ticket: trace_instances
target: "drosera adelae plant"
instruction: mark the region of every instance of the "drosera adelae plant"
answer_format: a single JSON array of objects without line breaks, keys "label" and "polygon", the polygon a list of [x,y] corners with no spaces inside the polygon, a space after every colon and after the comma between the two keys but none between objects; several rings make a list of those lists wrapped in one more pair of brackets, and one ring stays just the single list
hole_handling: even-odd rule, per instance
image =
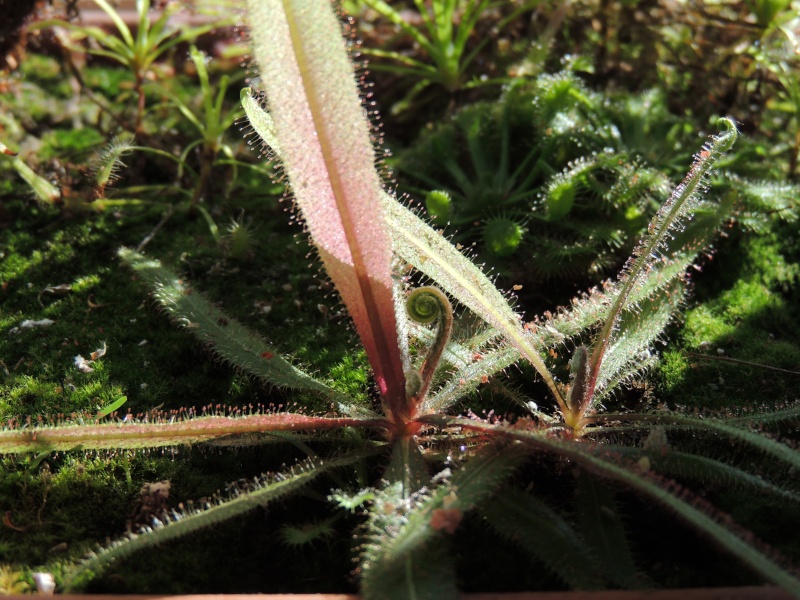
[{"label": "drosera adelae plant", "polygon": [[[526,325],[489,278],[443,236],[384,190],[375,169],[370,132],[335,16],[327,0],[252,0],[248,6],[255,52],[270,110],[248,89],[241,96],[250,124],[282,163],[312,239],[353,320],[373,371],[381,407],[362,407],[281,354],[278,349],[221,312],[159,262],[128,249],[119,255],[148,285],[167,312],[225,360],[275,385],[324,398],[334,414],[316,416],[298,411],[224,413],[159,420],[102,421],[90,418],[51,427],[10,428],[0,432],[0,453],[55,450],[158,447],[215,441],[226,444],[258,443],[264,436],[285,435],[297,444],[311,443],[317,432],[357,431],[360,435],[335,437],[339,450],[323,458],[311,450],[309,459],[284,471],[256,479],[248,490],[183,511],[160,514],[142,532],[121,537],[77,565],[60,584],[66,589],[78,588],[97,572],[133,552],[218,523],[286,495],[337,469],[345,485],[329,495],[334,505],[364,511],[358,572],[362,592],[366,598],[457,597],[455,555],[449,544],[468,510],[478,510],[501,534],[509,529],[493,506],[500,501],[507,512],[520,515],[518,539],[571,587],[637,585],[629,563],[621,568],[592,541],[598,533],[625,543],[619,519],[602,519],[614,481],[665,507],[752,568],[757,574],[797,595],[800,581],[763,546],[663,475],[702,471],[717,480],[745,485],[795,503],[798,495],[791,483],[765,480],[715,460],[653,443],[642,448],[619,441],[628,431],[706,430],[757,450],[774,462],[800,467],[798,452],[750,429],[745,421],[704,419],[669,413],[606,415],[598,402],[617,384],[642,367],[642,354],[661,333],[682,293],[682,275],[695,254],[678,231],[699,200],[705,177],[737,137],[732,121],[722,119],[723,132],[709,141],[685,179],[655,218],[619,281],[595,290],[559,314]],[[448,415],[483,380],[518,362],[530,363],[551,391],[557,407],[554,416],[532,411],[514,421]],[[577,527],[563,518],[558,528],[539,526],[543,519],[553,519],[553,510],[511,481],[534,453],[562,457],[579,473],[578,497],[584,518]],[[388,451],[391,457],[379,483],[365,486],[343,479],[346,469]],[[486,323],[484,328],[467,341],[451,342],[452,299]],[[570,384],[560,383],[547,364],[547,349],[573,343]],[[435,285],[406,292],[396,261],[415,268]],[[799,409],[749,416],[749,422],[761,425],[798,417]],[[466,450],[458,461],[441,456],[453,441]],[[410,345],[421,350],[422,360],[412,360]]]}]

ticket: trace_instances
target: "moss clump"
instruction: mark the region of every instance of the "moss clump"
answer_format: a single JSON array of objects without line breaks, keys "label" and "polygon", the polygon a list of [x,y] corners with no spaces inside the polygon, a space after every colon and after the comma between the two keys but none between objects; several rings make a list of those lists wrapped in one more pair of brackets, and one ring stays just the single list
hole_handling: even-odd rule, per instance
[{"label": "moss clump", "polygon": [[800,364],[800,314],[793,289],[799,273],[793,246],[778,243],[778,239],[785,239],[793,225],[774,224],[769,230],[758,236],[737,234],[718,254],[708,268],[709,276],[699,280],[697,294],[702,302],[687,312],[677,340],[665,353],[654,379],[659,396],[681,405],[713,407],[736,412],[779,406],[800,396],[800,375],[792,375]]},{"label": "moss clump", "polygon": [[94,128],[71,129],[54,129],[46,133],[42,139],[43,144],[37,156],[41,160],[48,160],[52,158],[59,158],[63,159],[67,157],[80,158],[90,156],[92,151],[105,144],[105,137]]}]

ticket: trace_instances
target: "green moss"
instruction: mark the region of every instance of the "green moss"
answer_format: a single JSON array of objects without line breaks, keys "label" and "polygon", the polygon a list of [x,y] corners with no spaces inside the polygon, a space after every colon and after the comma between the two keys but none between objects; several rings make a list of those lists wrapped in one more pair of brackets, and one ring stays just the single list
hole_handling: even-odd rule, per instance
[{"label": "green moss", "polygon": [[84,78],[86,83],[90,88],[98,90],[104,95],[109,98],[116,98],[121,94],[124,88],[130,88],[133,81],[133,77],[131,73],[123,69],[104,67],[89,66],[84,69]]},{"label": "green moss", "polygon": [[703,301],[687,312],[676,343],[666,353],[653,378],[659,395],[677,404],[702,405],[730,411],[754,410],[764,406],[776,406],[800,396],[800,377],[770,369],[782,369],[793,372],[800,364],[800,310],[787,291],[792,289],[797,276],[797,263],[793,258],[791,246],[777,242],[786,238],[786,233],[778,233],[785,225],[775,224],[762,235],[736,236],[717,255],[708,275],[720,275],[699,279],[698,295]]},{"label": "green moss", "polygon": [[79,129],[53,129],[42,138],[43,144],[38,156],[41,161],[51,158],[61,158],[62,160],[66,157],[86,156],[93,150],[97,149],[105,143],[105,136],[93,128],[83,128]]},{"label": "green moss", "polygon": [[366,355],[363,351],[356,353],[349,353],[340,358],[339,362],[330,370],[330,375],[337,389],[363,405],[369,405],[369,400],[366,396],[365,390],[369,389],[369,381],[367,367]]},{"label": "green moss", "polygon": [[[288,404],[286,395],[217,363],[187,335],[152,308],[147,292],[130,272],[115,265],[115,251],[119,244],[136,245],[160,218],[160,212],[132,208],[62,220],[57,212],[11,202],[11,226],[0,230],[3,259],[0,263],[0,282],[4,283],[2,324],[10,330],[25,321],[50,318],[54,324],[0,336],[0,355],[6,370],[0,369],[0,422],[46,414],[95,413],[121,395],[129,397],[123,410],[141,411],[209,405]],[[208,471],[204,452],[182,453],[181,462],[172,461],[172,452],[130,455],[112,453],[51,455],[35,468],[30,457],[2,457],[0,495],[14,525],[31,529],[23,541],[11,528],[0,529],[0,561],[43,566],[58,575],[65,560],[75,560],[112,532],[120,534],[141,481],[172,480],[176,502],[211,494],[235,475],[258,474],[272,463],[253,453],[242,468],[243,454],[215,455],[216,470]],[[367,378],[364,357],[347,357],[354,343],[349,334],[316,307],[331,302],[307,268],[306,249],[293,240],[294,232],[271,214],[273,203],[266,202],[253,212],[264,225],[254,230],[255,244],[282,248],[282,263],[226,262],[204,222],[179,212],[153,240],[148,251],[164,258],[233,315],[277,341],[284,349],[323,369],[322,375],[338,379],[340,389],[364,391]],[[93,363],[91,373],[81,373],[73,364],[76,354],[88,358],[106,343],[108,352]],[[46,290],[60,284],[70,284],[69,291],[54,294]],[[311,404],[313,411],[327,411],[329,406]],[[258,308],[260,302],[272,306],[270,314]],[[283,454],[271,468],[292,459]],[[304,403],[313,399],[296,396],[291,399]]]},{"label": "green moss", "polygon": [[21,71],[23,76],[26,81],[38,84],[47,87],[49,93],[62,98],[67,98],[72,95],[72,91],[59,63],[55,58],[40,54],[32,53],[27,55],[21,63]]}]

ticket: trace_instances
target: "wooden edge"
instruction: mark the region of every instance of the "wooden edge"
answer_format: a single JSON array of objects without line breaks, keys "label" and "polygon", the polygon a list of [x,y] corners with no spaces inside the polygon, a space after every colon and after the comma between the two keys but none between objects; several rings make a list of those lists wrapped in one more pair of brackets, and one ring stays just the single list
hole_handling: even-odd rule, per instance
[{"label": "wooden edge", "polygon": [[479,593],[462,595],[463,600],[792,600],[793,596],[784,590],[778,588],[765,586],[749,586],[745,587],[675,589],[637,590],[576,591],[568,592],[495,593]]},{"label": "wooden edge", "polygon": [[[464,600],[791,600],[792,596],[788,592],[774,587],[749,586],[743,587],[612,591],[532,592],[504,593],[484,593],[464,594],[460,597]],[[168,595],[58,595],[59,600],[359,600],[361,596],[346,594],[205,594],[172,596]],[[29,600],[38,596],[26,595],[22,596],[6,596],[5,598],[21,600]]]}]

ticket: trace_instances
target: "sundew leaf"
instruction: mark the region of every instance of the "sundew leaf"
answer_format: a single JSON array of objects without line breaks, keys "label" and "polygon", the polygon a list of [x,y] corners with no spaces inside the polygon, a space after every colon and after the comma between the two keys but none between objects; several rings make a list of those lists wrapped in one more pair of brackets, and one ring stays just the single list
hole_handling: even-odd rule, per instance
[{"label": "sundew leaf", "polygon": [[403,559],[389,569],[375,569],[370,567],[362,571],[361,591],[365,600],[397,600],[420,599],[457,600],[461,597],[456,584],[456,576],[452,552],[447,547],[444,540],[436,540]]},{"label": "sundew leaf", "polygon": [[[530,336],[523,328],[519,317],[510,306],[507,300],[486,275],[439,233],[411,211],[402,206],[393,195],[382,191],[381,196],[392,237],[394,251],[403,259],[430,277],[449,294],[497,329],[518,348],[517,352],[521,352],[534,366],[546,382],[558,401],[562,402],[560,392],[536,349],[538,340]],[[278,157],[282,158],[282,151],[276,136],[274,121],[250,89],[246,88],[241,95],[242,103],[252,128]],[[436,403],[426,402],[423,410],[430,410],[434,404],[438,407],[452,403],[454,390],[444,396],[440,393]],[[503,352],[502,364],[495,371],[504,368],[515,361],[510,359],[509,352]],[[469,370],[488,374],[481,367]],[[591,323],[598,321],[602,316],[596,316]],[[468,378],[467,383],[475,384]]]},{"label": "sundew leaf", "polygon": [[262,102],[254,95],[253,89],[248,87],[241,90],[240,96],[240,100],[246,116],[253,130],[250,134],[255,133],[267,147],[274,153],[278,160],[282,160],[282,154],[275,130],[275,124],[269,112],[262,106]]},{"label": "sundew leaf", "polygon": [[100,190],[104,189],[107,185],[114,182],[118,177],[119,168],[125,166],[121,159],[125,155],[130,152],[133,147],[133,138],[121,137],[123,138],[114,137],[107,146],[100,151],[98,159],[95,164],[96,184]]},{"label": "sundew leaf", "polygon": [[247,4],[255,57],[259,66],[283,166],[288,175],[293,194],[328,273],[350,312],[371,364],[381,394],[393,415],[402,418],[408,414],[405,396],[405,380],[393,306],[391,269],[392,249],[381,205],[377,200],[381,191],[381,182],[374,165],[375,159],[366,112],[361,103],[340,27],[328,0],[249,0]]},{"label": "sundew leaf", "polygon": [[641,365],[646,365],[650,356],[649,349],[662,333],[672,318],[683,298],[684,288],[682,279],[676,278],[669,287],[663,288],[648,298],[639,302],[634,310],[627,310],[621,315],[618,327],[625,334],[615,336],[610,346],[597,378],[594,402],[596,402],[615,385],[626,378],[628,373],[635,374]]},{"label": "sundew leaf", "polygon": [[183,326],[201,341],[209,346],[215,354],[231,364],[269,383],[280,387],[312,390],[343,401],[343,396],[325,384],[306,373],[281,356],[276,348],[267,344],[262,338],[214,306],[200,294],[189,287],[180,278],[157,261],[127,248],[122,248],[117,252],[121,259],[137,273],[151,290],[154,297],[169,314],[175,322]]},{"label": "sundew leaf", "polygon": [[201,529],[213,526],[295,492],[329,470],[343,467],[365,458],[370,453],[359,453],[328,460],[308,460],[282,473],[260,476],[250,481],[250,490],[226,498],[214,497],[201,506],[193,506],[181,512],[173,510],[166,514],[155,516],[151,525],[136,533],[130,533],[93,553],[69,574],[65,586],[67,591],[80,589],[98,573],[115,562],[126,558],[136,552],[185,536]]},{"label": "sundew leaf", "polygon": [[443,415],[433,415],[422,419],[438,426],[460,426],[465,429],[504,437],[522,442],[534,449],[545,451],[572,461],[595,475],[616,481],[674,512],[681,519],[695,528],[766,579],[783,588],[795,597],[800,599],[800,580],[784,567],[751,535],[737,527],[728,519],[717,519],[710,508],[694,504],[683,496],[681,490],[635,467],[630,468],[622,465],[612,449],[596,445],[560,439],[532,430],[515,427],[498,426],[475,420],[448,417]]},{"label": "sundew leaf", "polygon": [[349,426],[372,427],[386,427],[386,422],[382,419],[373,420],[350,418],[333,418],[317,417],[294,413],[257,412],[243,415],[234,410],[229,414],[196,416],[192,410],[162,415],[148,413],[141,417],[127,417],[120,421],[100,422],[94,418],[76,417],[66,423],[29,427],[25,424],[12,423],[10,427],[0,430],[0,455],[5,454],[46,451],[94,450],[107,449],[131,449],[165,447],[204,442],[235,436],[276,432],[287,432],[340,429]]},{"label": "sundew leaf", "polygon": [[[647,426],[661,425],[667,428],[714,431],[752,447],[770,456],[775,460],[780,460],[791,468],[800,469],[800,455],[799,451],[746,427],[749,418],[737,418],[729,420],[712,418],[702,418],[673,414],[606,414],[599,417],[610,422],[616,421],[647,424]],[[782,419],[798,419],[798,409],[790,409],[786,411],[780,411],[773,423]],[[760,424],[762,415],[754,415],[751,420],[755,424]],[[763,422],[770,422],[766,417]]]},{"label": "sundew leaf", "polygon": [[333,526],[338,517],[333,517],[319,521],[308,521],[299,525],[284,525],[281,529],[281,535],[285,544],[289,546],[301,547],[310,545],[318,541],[331,537],[335,534],[335,530]]},{"label": "sundew leaf", "polygon": [[[708,239],[733,208],[729,199],[725,199],[707,211],[698,209],[689,227],[670,241],[665,259],[651,266],[641,284],[631,295],[627,304],[618,315],[614,333],[596,379],[591,406],[595,406],[618,387],[644,372],[654,364],[656,358],[650,351],[683,304],[686,286],[686,270],[696,259],[699,249],[706,247]],[[601,323],[609,319],[614,297],[618,294],[619,285],[606,284],[604,293],[594,292],[574,302],[570,310],[563,311],[534,330],[534,335],[552,343],[567,341],[565,337],[583,337],[598,330]]]},{"label": "sundew leaf", "polygon": [[800,406],[791,406],[788,408],[778,409],[765,412],[755,412],[727,419],[726,421],[729,425],[744,426],[758,426],[771,424],[775,424],[800,420]]},{"label": "sundew leaf", "polygon": [[[490,343],[499,341],[500,335],[490,327],[468,339],[457,341],[450,339],[442,356],[442,362],[455,368],[460,368],[478,359],[477,353],[485,347],[495,347]],[[409,336],[418,340],[427,345],[433,344],[435,333],[424,325],[411,321],[407,329]]]},{"label": "sundew leaf", "polygon": [[800,494],[796,493],[772,483],[759,476],[751,474],[738,468],[714,459],[690,453],[682,452],[669,448],[661,452],[646,451],[642,448],[614,445],[612,450],[633,460],[643,461],[657,472],[672,476],[696,480],[705,484],[712,483],[730,489],[736,487],[748,487],[773,496],[778,500],[800,503]]},{"label": "sundew leaf", "polygon": [[591,406],[604,359],[615,338],[624,336],[624,331],[619,325],[621,316],[630,305],[631,297],[648,285],[651,273],[660,263],[669,262],[669,243],[673,236],[681,232],[684,223],[699,204],[708,175],[721,156],[731,148],[737,137],[737,128],[731,119],[720,119],[719,123],[725,130],[719,135],[712,138],[698,155],[687,176],[663,205],[648,226],[648,231],[632,254],[622,272],[616,294],[591,356],[589,381],[583,403],[579,410],[567,415],[570,426],[579,423],[586,410]]},{"label": "sundew leaf", "polygon": [[422,413],[441,412],[462,400],[468,394],[476,389],[486,379],[507,368],[519,360],[519,352],[515,347],[504,346],[480,353],[480,359],[464,364],[450,375],[447,381],[424,401]]},{"label": "sundew leaf", "polygon": [[495,445],[484,448],[454,473],[443,475],[443,480],[432,493],[422,488],[418,493],[409,495],[407,486],[399,481],[377,492],[370,509],[365,531],[361,560],[362,590],[366,598],[458,598],[451,562],[452,553],[445,550],[445,536],[455,532],[464,514],[488,498],[511,474],[527,454],[518,446]]},{"label": "sundew leaf", "polygon": [[[375,536],[371,540],[377,546],[370,550],[370,561],[379,560],[383,568],[404,557],[410,555],[433,538],[450,528],[437,525],[435,513],[440,510],[451,511],[455,514],[461,515],[489,497],[511,474],[520,464],[527,453],[520,446],[494,445],[484,448],[431,493],[410,499],[404,508],[391,518],[395,520],[388,536],[383,525],[374,529]],[[381,521],[382,517],[376,517],[373,527]],[[377,535],[378,530],[382,530],[384,535]]]},{"label": "sundew leaf", "polygon": [[[535,344],[545,348],[561,345],[578,340],[597,330],[608,317],[611,306],[611,301],[617,294],[618,286],[614,281],[603,282],[602,288],[595,288],[572,300],[569,307],[561,309],[555,314],[545,313],[545,319],[529,324],[529,334]],[[676,278],[680,278],[694,261],[694,254],[685,253],[675,258],[675,261],[661,267],[657,275],[653,277],[630,298],[630,304],[634,306],[650,297],[660,294],[665,287],[671,286]]]},{"label": "sundew leaf", "polygon": [[456,598],[458,594],[455,582],[455,572],[451,557],[447,551],[443,539],[436,539],[412,554],[391,562],[385,560],[381,553],[381,540],[385,538],[405,521],[408,512],[424,500],[431,480],[427,465],[414,438],[403,437],[395,441],[385,477],[391,483],[381,490],[374,490],[370,498],[369,515],[365,529],[361,560],[361,591],[366,599],[447,598]]},{"label": "sundew leaf", "polygon": [[752,181],[731,175],[732,180],[743,201],[743,209],[737,215],[737,223],[760,234],[765,231],[772,219],[764,219],[765,214],[791,223],[799,220],[797,200],[800,196],[800,186],[784,181]]},{"label": "sundew leaf", "polygon": [[579,471],[575,499],[580,531],[588,546],[599,561],[602,571],[607,579],[620,586],[627,588],[641,587],[643,582],[635,564],[631,549],[613,492],[605,482],[594,479],[584,471]]},{"label": "sundew leaf", "polygon": [[395,483],[400,483],[400,491],[402,498],[407,500],[424,487],[429,485],[431,479],[427,465],[416,440],[408,437],[402,437],[395,441],[392,450],[392,456],[384,476],[386,480]]},{"label": "sundew leaf", "polygon": [[592,555],[586,543],[571,524],[563,517],[545,503],[532,495],[517,489],[502,489],[492,500],[480,509],[490,526],[500,535],[519,545],[530,555],[543,563],[572,588],[587,590],[603,588],[603,578],[600,574],[597,561]]}]

